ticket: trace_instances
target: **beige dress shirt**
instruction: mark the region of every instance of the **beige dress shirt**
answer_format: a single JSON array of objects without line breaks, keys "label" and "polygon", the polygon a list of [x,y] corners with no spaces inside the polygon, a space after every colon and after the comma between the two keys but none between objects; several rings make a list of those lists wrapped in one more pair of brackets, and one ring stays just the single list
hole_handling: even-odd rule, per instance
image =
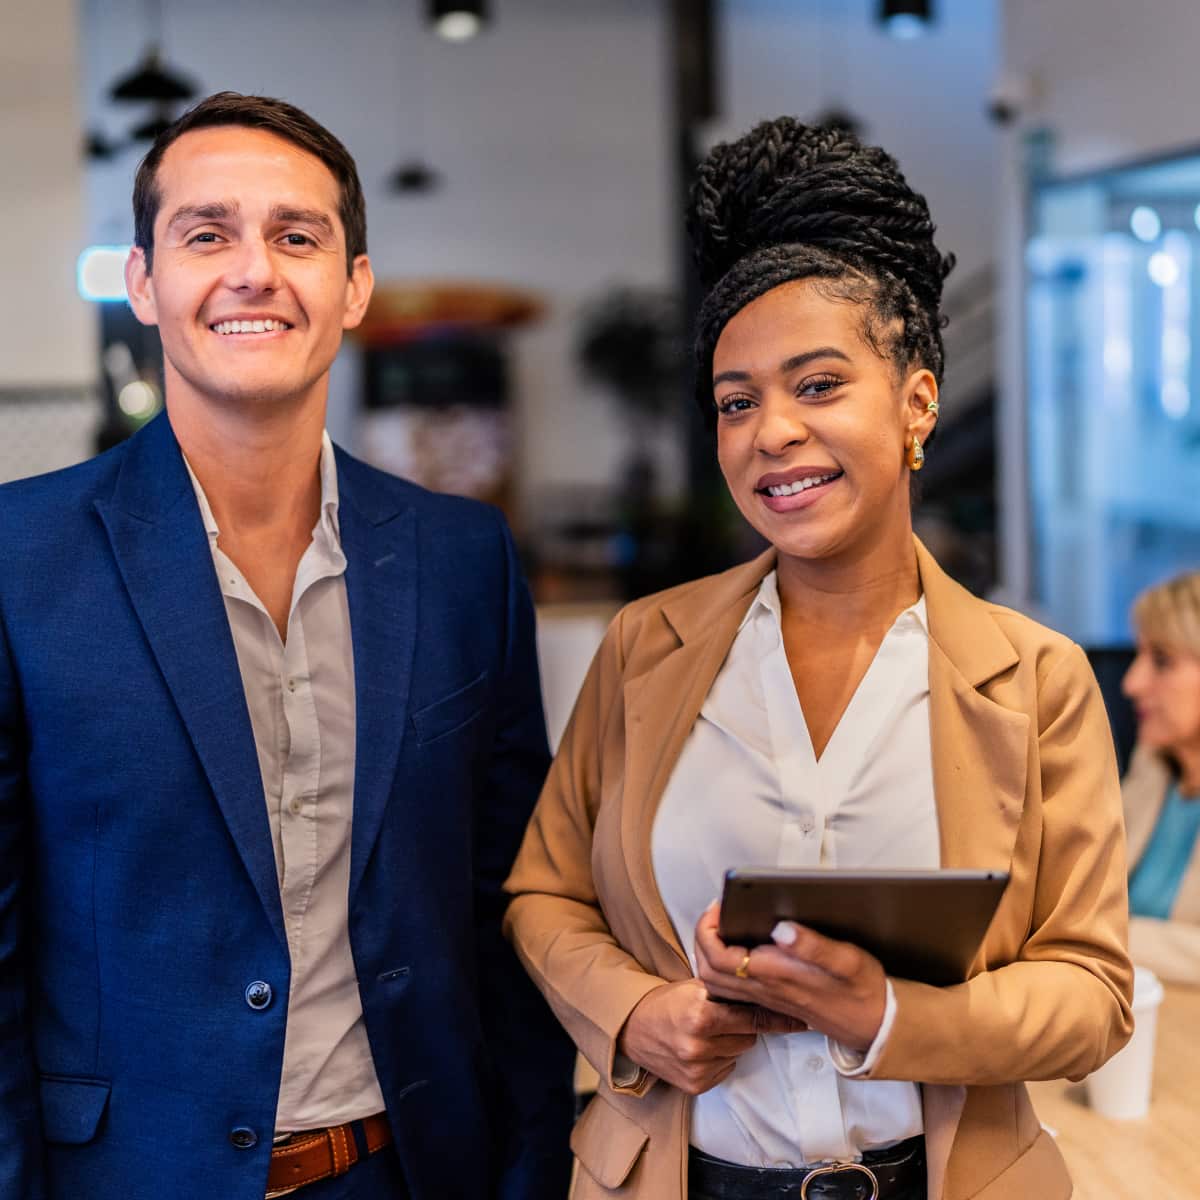
[{"label": "beige dress shirt", "polygon": [[[820,758],[816,758],[784,648],[776,573],[765,576],[674,768],[655,819],[651,841],[655,874],[664,903],[695,971],[693,929],[731,867],[936,868],[940,861],[929,730],[929,654],[923,598],[896,617]],[[862,1151],[892,1144],[923,1131],[920,1090],[915,1082],[857,1079],[877,1058],[894,1017],[895,999],[889,983],[888,1007],[879,1036],[866,1059],[853,1060],[818,1032],[761,1036],[724,1081],[692,1101],[691,1143],[715,1157],[755,1167],[792,1167],[824,1160],[860,1158]]]},{"label": "beige dress shirt", "polygon": [[201,485],[189,468],[225,603],[256,744],[275,857],[292,968],[276,1131],[298,1131],[342,1123],[382,1111],[384,1105],[368,1043],[348,933],[348,899],[355,762],[355,703],[352,640],[339,528],[337,474],[332,445],[326,433],[320,457],[321,505],[319,520],[297,570],[284,643],[271,617],[240,571],[218,546],[219,530]]}]

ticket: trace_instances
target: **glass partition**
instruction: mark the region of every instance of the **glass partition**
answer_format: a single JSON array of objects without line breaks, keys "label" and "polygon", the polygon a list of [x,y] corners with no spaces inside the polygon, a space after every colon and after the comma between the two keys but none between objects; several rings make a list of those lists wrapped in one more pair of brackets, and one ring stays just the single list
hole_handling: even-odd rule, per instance
[{"label": "glass partition", "polygon": [[1200,154],[1075,178],[1043,182],[1034,189],[1031,239],[1027,249],[1028,388],[1035,597],[1045,619],[1087,646],[1119,645],[1131,641],[1127,612],[1134,595],[1148,584],[1187,567],[1200,567],[1200,212]]}]

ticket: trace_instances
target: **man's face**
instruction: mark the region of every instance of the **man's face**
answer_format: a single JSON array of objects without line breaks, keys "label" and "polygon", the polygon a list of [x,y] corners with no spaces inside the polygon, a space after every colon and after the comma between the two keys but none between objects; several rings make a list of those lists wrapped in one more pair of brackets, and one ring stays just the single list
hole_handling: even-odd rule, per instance
[{"label": "man's face", "polygon": [[359,325],[374,284],[367,256],[359,256],[347,274],[345,232],[338,214],[338,182],[323,162],[280,137],[260,130],[225,125],[188,132],[167,148],[156,176],[161,200],[154,227],[153,271],[147,271],[142,250],[133,249],[125,272],[131,304],[139,320],[160,327],[168,401],[266,407],[324,398],[329,370],[345,330]]}]

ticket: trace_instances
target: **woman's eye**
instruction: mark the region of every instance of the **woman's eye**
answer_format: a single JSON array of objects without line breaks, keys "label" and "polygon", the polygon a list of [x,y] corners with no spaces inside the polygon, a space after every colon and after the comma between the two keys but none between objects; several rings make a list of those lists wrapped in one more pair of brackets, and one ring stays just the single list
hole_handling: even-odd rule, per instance
[{"label": "woman's eye", "polygon": [[749,397],[742,395],[733,395],[720,398],[716,402],[716,408],[719,415],[733,415],[747,410],[753,403]]},{"label": "woman's eye", "polygon": [[844,382],[841,378],[831,375],[822,375],[805,379],[801,384],[798,390],[798,395],[802,396],[819,398],[827,396]]}]

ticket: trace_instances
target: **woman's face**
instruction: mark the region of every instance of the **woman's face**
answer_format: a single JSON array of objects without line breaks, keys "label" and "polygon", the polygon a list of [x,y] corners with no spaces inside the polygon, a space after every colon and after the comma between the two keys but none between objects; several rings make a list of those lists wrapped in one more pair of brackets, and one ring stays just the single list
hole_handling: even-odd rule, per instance
[{"label": "woman's face", "polygon": [[913,432],[924,443],[936,420],[925,408],[938,394],[932,373],[918,368],[899,381],[895,366],[863,339],[861,306],[825,296],[807,280],[781,284],[744,307],[725,325],[714,351],[713,364],[719,462],[733,499],[747,520],[785,556],[807,560],[834,560],[889,538],[907,550],[910,525],[909,476],[904,454]]},{"label": "woman's face", "polygon": [[1138,741],[1149,748],[1175,754],[1200,747],[1200,656],[1162,646],[1139,637],[1136,656],[1122,682],[1122,689],[1132,702],[1138,719]]}]

